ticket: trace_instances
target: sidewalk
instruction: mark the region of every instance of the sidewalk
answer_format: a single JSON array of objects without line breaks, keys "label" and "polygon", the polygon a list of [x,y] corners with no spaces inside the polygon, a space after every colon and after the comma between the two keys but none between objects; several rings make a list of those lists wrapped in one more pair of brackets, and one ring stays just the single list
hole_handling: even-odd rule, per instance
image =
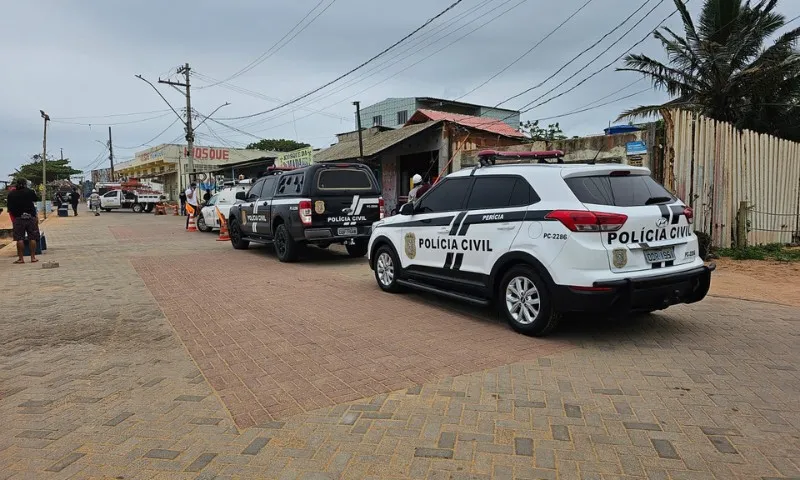
[{"label": "sidewalk", "polygon": [[[364,262],[352,262],[321,251],[315,260],[295,265],[278,264],[268,247],[237,252],[210,234],[184,232],[184,218],[115,212],[96,217],[83,213],[78,217],[48,219],[46,226],[49,250],[42,258],[59,262],[59,269],[45,270],[39,265],[12,265],[13,249],[0,250],[0,419],[0,478],[187,478],[404,478],[459,479],[800,478],[800,352],[800,309],[717,297],[634,321],[610,324],[591,319],[569,325],[559,334],[544,340],[521,337],[482,313],[419,296],[380,296]],[[374,393],[336,402],[332,373],[353,391]],[[265,400],[267,377],[276,382],[273,398],[281,403],[293,399],[299,409],[279,410]],[[186,281],[191,281],[199,299],[185,307]],[[307,406],[296,400],[306,387],[312,400]],[[414,385],[409,370],[419,374],[420,383]],[[372,345],[385,345],[382,357]],[[420,335],[403,337],[404,329]],[[334,370],[334,361],[348,363]]]}]

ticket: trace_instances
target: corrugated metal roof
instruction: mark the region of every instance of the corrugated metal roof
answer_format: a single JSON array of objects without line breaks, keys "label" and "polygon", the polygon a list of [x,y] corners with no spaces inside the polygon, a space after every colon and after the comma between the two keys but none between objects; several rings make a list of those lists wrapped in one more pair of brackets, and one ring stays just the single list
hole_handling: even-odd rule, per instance
[{"label": "corrugated metal roof", "polygon": [[426,121],[449,121],[464,126],[494,133],[508,137],[517,138],[525,137],[522,133],[500,120],[490,118],[465,115],[424,109],[421,109],[416,111],[405,125],[407,126]]},{"label": "corrugated metal roof", "polygon": [[[371,157],[435,125],[440,124],[436,120],[423,123],[419,123],[412,125],[363,137],[363,148],[365,157]],[[321,162],[336,161],[352,159],[359,157],[359,143],[357,139],[352,141],[346,141],[338,143],[322,151],[315,153],[314,158],[314,162]]]}]

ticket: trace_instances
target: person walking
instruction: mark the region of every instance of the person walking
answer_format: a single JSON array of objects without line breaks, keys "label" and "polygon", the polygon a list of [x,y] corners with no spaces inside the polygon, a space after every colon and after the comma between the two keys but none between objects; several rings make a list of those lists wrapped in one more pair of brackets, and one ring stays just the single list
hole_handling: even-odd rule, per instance
[{"label": "person walking", "polygon": [[89,202],[90,210],[94,212],[95,216],[99,216],[100,215],[99,211],[101,206],[100,196],[97,189],[93,189],[91,194],[89,198]]},{"label": "person walking", "polygon": [[185,228],[188,230],[189,220],[189,216],[197,217],[199,213],[198,194],[196,188],[197,186],[195,182],[192,182],[189,188],[187,188],[185,192],[187,213],[186,226]]},{"label": "person walking", "polygon": [[79,200],[81,195],[78,191],[77,187],[73,187],[73,190],[70,195],[69,200],[73,210],[74,216],[78,216],[78,210]]},{"label": "person walking", "polygon": [[181,215],[186,215],[186,202],[187,200],[186,193],[182,191],[179,195],[180,205],[180,209]]},{"label": "person walking", "polygon": [[38,216],[36,210],[35,204],[39,199],[38,195],[31,189],[27,187],[27,180],[22,178],[17,178],[16,183],[16,188],[8,194],[7,201],[9,213],[13,218],[13,240],[16,242],[18,258],[13,264],[24,264],[24,243],[26,235],[28,239],[31,259],[31,263],[39,262],[36,256],[36,249],[38,240],[40,236],[38,225]]}]

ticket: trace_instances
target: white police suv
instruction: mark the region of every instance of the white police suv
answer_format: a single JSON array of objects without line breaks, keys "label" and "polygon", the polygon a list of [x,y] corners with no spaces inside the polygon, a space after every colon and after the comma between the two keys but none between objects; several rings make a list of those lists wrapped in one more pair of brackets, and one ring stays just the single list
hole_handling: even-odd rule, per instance
[{"label": "white police suv", "polygon": [[[529,335],[545,335],[553,330],[565,312],[650,312],[680,303],[692,303],[702,300],[708,292],[714,265],[706,266],[699,255],[698,240],[692,229],[693,211],[651,178],[646,168],[614,164],[551,164],[541,159],[553,156],[551,152],[502,153],[487,151],[479,153],[480,165],[448,175],[416,202],[402,206],[399,214],[374,223],[368,248],[369,262],[381,290],[394,293],[406,287],[483,305],[495,302],[515,330]],[[496,164],[497,158],[539,159],[539,164]]]}]

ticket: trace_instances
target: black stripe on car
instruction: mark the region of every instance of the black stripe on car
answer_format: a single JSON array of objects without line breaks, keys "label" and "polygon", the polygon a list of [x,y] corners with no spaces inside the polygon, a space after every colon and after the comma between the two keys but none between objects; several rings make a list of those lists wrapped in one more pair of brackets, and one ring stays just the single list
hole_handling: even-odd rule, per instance
[{"label": "black stripe on car", "polygon": [[450,236],[456,235],[456,233],[459,227],[467,212],[466,211],[458,214],[453,222],[452,227],[449,233]]},{"label": "black stripe on car", "polygon": [[671,224],[678,224],[680,220],[681,215],[685,215],[685,210],[684,206],[678,205],[674,205],[669,207],[672,215]]},{"label": "black stripe on car", "polygon": [[450,269],[451,264],[453,263],[454,253],[452,252],[447,252],[445,260],[443,269]]},{"label": "black stripe on car", "polygon": [[668,221],[668,223],[671,219],[671,213],[669,208],[665,205],[658,205],[658,209],[659,208],[661,213],[661,217]]},{"label": "black stripe on car", "polygon": [[457,253],[455,257],[455,260],[453,266],[453,270],[459,270],[462,264],[464,256],[464,253]]}]

